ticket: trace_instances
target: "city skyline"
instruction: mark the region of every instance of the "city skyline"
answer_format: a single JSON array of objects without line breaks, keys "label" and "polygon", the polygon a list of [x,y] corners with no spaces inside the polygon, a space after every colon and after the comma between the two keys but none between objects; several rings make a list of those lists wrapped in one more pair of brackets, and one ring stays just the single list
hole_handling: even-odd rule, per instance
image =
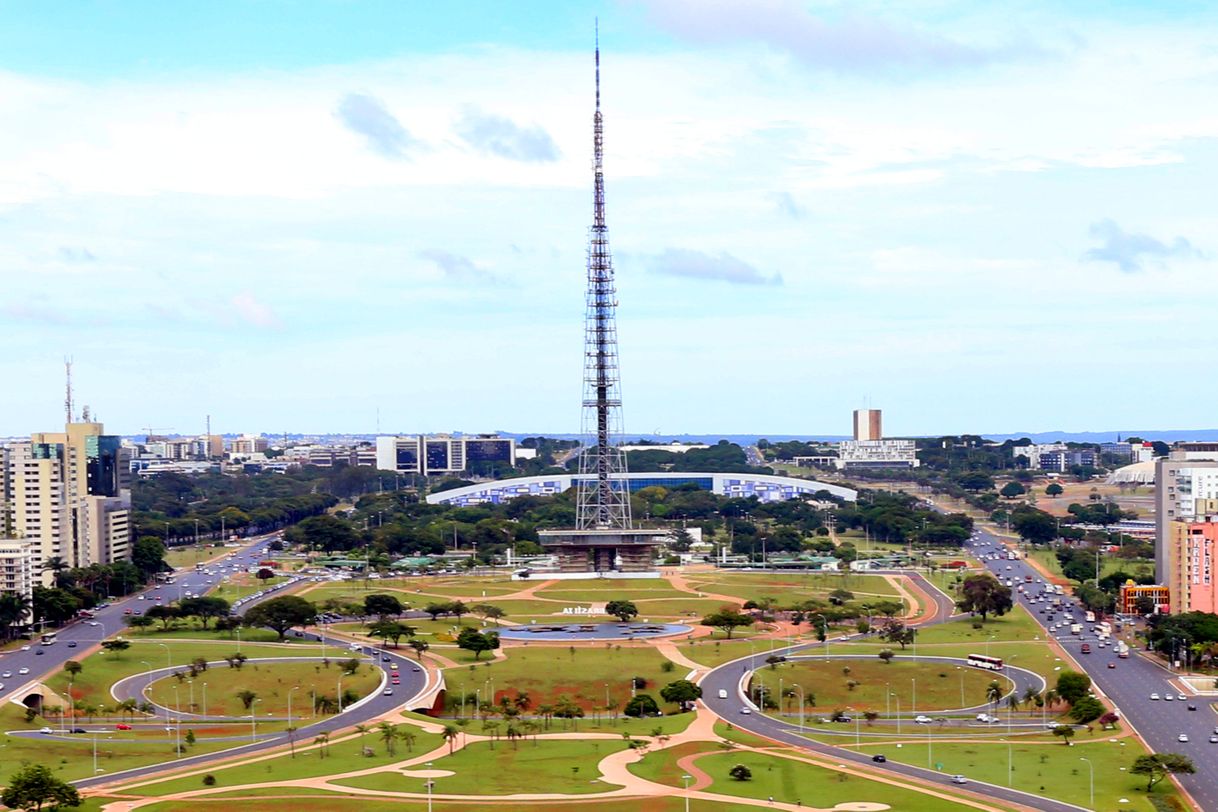
[{"label": "city skyline", "polygon": [[0,42],[0,110],[23,125],[0,132],[0,322],[6,329],[0,400],[0,436],[53,427],[62,413],[62,356],[74,356],[77,398],[121,435],[151,424],[181,434],[245,431],[354,432],[447,430],[576,433],[590,129],[586,110],[593,18],[600,16],[606,112],[613,120],[606,195],[614,214],[626,436],[689,433],[849,434],[851,409],[876,405],[891,436],[1212,425],[1204,340],[1166,343],[1185,323],[1210,319],[1218,206],[1205,194],[1218,166],[1218,120],[1210,111],[1218,60],[1205,41],[1215,13],[1186,4],[1071,11],[936,3],[899,12],[861,4],[850,16],[816,3],[699,3],[675,1],[432,8],[421,18],[399,4],[221,3],[194,12],[154,13],[155,3],[8,8]]}]

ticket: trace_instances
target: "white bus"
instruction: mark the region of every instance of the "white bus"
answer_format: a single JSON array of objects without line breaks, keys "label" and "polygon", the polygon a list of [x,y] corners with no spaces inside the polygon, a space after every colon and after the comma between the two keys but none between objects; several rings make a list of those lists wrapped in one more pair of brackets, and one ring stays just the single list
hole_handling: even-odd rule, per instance
[{"label": "white bus", "polygon": [[1004,664],[1001,658],[977,654],[969,654],[967,658],[968,665],[989,670],[999,671],[1003,669]]},{"label": "white bus", "polygon": [[1096,619],[1096,614],[1092,611],[1086,611],[1085,618],[1087,623],[1094,623]]},{"label": "white bus", "polygon": [[40,644],[43,646],[49,646],[54,644],[57,639],[57,632],[46,632],[41,635],[40,640]]}]

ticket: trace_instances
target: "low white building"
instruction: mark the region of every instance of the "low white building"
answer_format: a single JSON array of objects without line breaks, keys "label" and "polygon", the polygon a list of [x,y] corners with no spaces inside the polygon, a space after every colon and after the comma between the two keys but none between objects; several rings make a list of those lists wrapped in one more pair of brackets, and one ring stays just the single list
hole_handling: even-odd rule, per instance
[{"label": "low white building", "polygon": [[834,464],[838,469],[881,468],[915,468],[921,465],[916,455],[916,442],[911,439],[883,439],[877,440],[843,441],[838,446],[838,457],[834,459]]}]

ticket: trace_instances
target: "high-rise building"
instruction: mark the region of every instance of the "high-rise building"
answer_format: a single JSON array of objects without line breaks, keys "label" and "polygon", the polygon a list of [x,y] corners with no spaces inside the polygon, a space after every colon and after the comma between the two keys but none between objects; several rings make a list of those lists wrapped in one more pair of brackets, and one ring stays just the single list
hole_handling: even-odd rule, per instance
[{"label": "high-rise building", "polygon": [[3,474],[9,507],[8,533],[13,539],[34,541],[41,561],[57,557],[71,567],[83,567],[95,563],[103,564],[131,557],[129,451],[118,436],[103,434],[103,425],[95,422],[70,422],[62,433],[35,433],[30,440],[11,443],[7,449]]},{"label": "high-rise building", "polygon": [[1158,459],[1155,466],[1156,500],[1155,524],[1156,528],[1155,560],[1156,564],[1156,580],[1162,584],[1168,584],[1174,570],[1171,537],[1171,522],[1191,522],[1203,513],[1207,500],[1218,499],[1218,459],[1185,459],[1181,452],[1174,452],[1167,457]]},{"label": "high-rise building", "polygon": [[1172,521],[1168,531],[1170,572],[1166,582],[1169,592],[1172,612],[1197,611],[1211,613],[1218,612],[1218,584],[1215,555],[1218,544],[1218,516],[1208,515],[1193,521]]},{"label": "high-rise building", "polygon": [[41,562],[37,542],[30,539],[0,539],[0,593],[21,595],[32,600],[34,587],[40,583]]},{"label": "high-rise building", "polygon": [[862,409],[853,411],[853,440],[858,441],[877,441],[883,439],[882,430],[882,415],[880,409]]}]

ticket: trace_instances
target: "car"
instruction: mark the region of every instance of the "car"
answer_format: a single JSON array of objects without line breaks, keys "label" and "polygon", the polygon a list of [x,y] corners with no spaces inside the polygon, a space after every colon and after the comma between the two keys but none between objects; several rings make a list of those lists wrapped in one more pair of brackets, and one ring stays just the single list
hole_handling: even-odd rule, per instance
[{"label": "car", "polygon": [[878,763],[886,763],[887,760],[885,755],[881,754],[877,754],[872,757],[872,761]]},{"label": "car", "polygon": [[124,723],[120,723],[115,726],[115,730],[132,730],[132,725]]},{"label": "car", "polygon": [[1180,733],[1177,738],[1177,742],[1185,743],[1189,742],[1188,734],[1184,733]]},{"label": "car", "polygon": [[52,728],[44,726],[38,730],[40,734],[48,735],[53,733]]},{"label": "car", "polygon": [[739,712],[743,715],[748,715],[752,714],[750,709],[746,707],[742,707]]},{"label": "car", "polygon": [[75,727],[70,730],[70,733],[75,734],[86,734],[90,732],[83,728]]},{"label": "car", "polygon": [[[133,609],[128,608],[124,610],[124,615],[130,615],[133,613]],[[27,649],[22,649],[24,650],[28,650],[28,646]]]},{"label": "car", "polygon": [[1209,743],[1218,743],[1218,734],[1211,734],[1209,737]]},{"label": "car", "polygon": [[145,595],[141,594],[137,596],[137,600],[141,601],[146,600]]},{"label": "car", "polygon": [[27,675],[30,673],[30,669],[27,667],[21,667],[18,671],[18,675]]},{"label": "car", "polygon": [[1177,694],[1177,699],[1180,701],[1187,701],[1187,697],[1183,694]]},{"label": "car", "polygon": [[1048,722],[1045,725],[1047,729],[1053,730],[1057,728],[1067,726],[1062,723],[1054,721]]},{"label": "car", "polygon": [[382,658],[382,662],[391,662],[391,658],[387,655],[383,655]]},{"label": "car", "polygon": [[954,784],[962,785],[968,783],[967,779],[962,775],[956,774],[958,775],[952,775],[950,780]]},{"label": "car", "polygon": [[41,656],[46,652],[42,649],[39,649],[35,651],[35,655]]},{"label": "car", "polygon": [[393,689],[390,687],[386,687],[383,692],[383,695],[388,696],[393,695]]},{"label": "car", "polygon": [[1192,704],[1191,703],[1187,705],[1187,710],[1190,711],[1196,711],[1198,707],[1194,704]]},{"label": "car", "polygon": [[1163,695],[1163,700],[1166,701],[1173,701],[1175,697],[1171,694],[1167,693]]},{"label": "car", "polygon": [[14,674],[10,671],[4,671],[0,676],[6,679],[11,678]]},{"label": "car", "polygon": [[914,718],[915,723],[920,724],[931,724],[933,720],[929,717],[924,715],[919,715]]},{"label": "car", "polygon": [[1115,662],[1110,662],[1106,665],[1108,669],[1114,669],[1117,667],[1116,666]]},{"label": "car", "polygon": [[28,645],[23,645],[20,650],[23,651],[28,651],[32,648]]},{"label": "car", "polygon": [[422,669],[418,666],[412,666],[412,671],[417,673],[422,671]]}]

